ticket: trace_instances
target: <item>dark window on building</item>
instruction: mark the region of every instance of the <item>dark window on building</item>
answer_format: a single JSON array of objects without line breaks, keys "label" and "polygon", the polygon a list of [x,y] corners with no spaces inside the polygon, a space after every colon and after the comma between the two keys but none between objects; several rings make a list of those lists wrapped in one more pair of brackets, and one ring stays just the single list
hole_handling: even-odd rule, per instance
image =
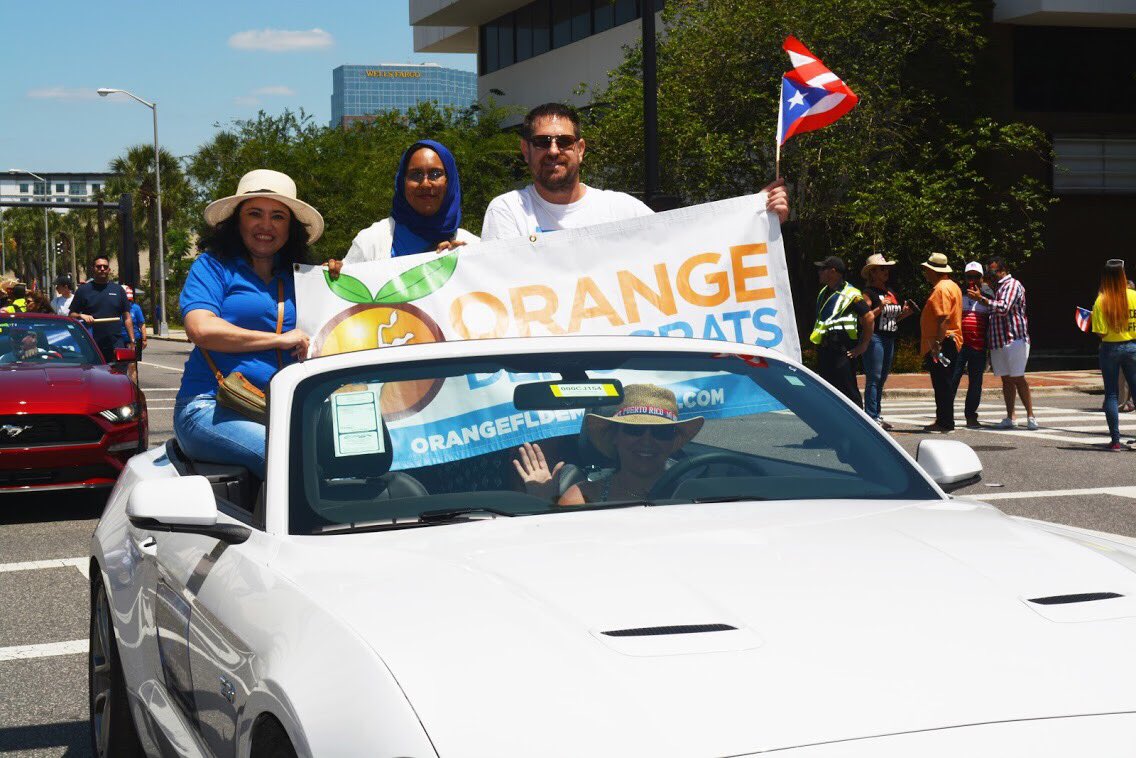
[{"label": "dark window on building", "polygon": [[515,61],[520,62],[533,56],[533,36],[532,21],[533,7],[530,5],[516,11],[514,15],[515,23]]},{"label": "dark window on building", "polygon": [[598,34],[611,28],[614,26],[614,13],[615,7],[612,0],[593,0],[593,23],[594,33]]},{"label": "dark window on building", "polygon": [[21,183],[19,186],[19,191],[22,193],[27,193],[29,190],[29,184],[27,183]]},{"label": "dark window on building", "polygon": [[516,62],[514,55],[514,14],[508,14],[498,20],[498,68],[504,68]]},{"label": "dark window on building", "polygon": [[549,52],[551,40],[550,15],[550,8],[548,0],[539,0],[530,6],[532,11],[533,52],[534,56]]},{"label": "dark window on building", "polygon": [[571,0],[572,22],[572,42],[583,40],[591,35],[591,8],[592,4],[591,0]]},{"label": "dark window on building", "polygon": [[567,0],[561,0],[552,4],[552,48],[564,47],[572,41],[571,32],[571,3]]},{"label": "dark window on building", "polygon": [[614,0],[615,25],[619,25],[629,22],[639,17],[637,0]]},{"label": "dark window on building", "polygon": [[69,195],[86,195],[86,185],[82,182],[69,182]]},{"label": "dark window on building", "polygon": [[56,183],[55,187],[55,191],[58,193],[64,192],[65,190],[66,185],[63,183]]},{"label": "dark window on building", "polygon": [[34,182],[34,189],[33,194],[38,195],[43,195],[47,194],[47,188],[44,182]]},{"label": "dark window on building", "polygon": [[1063,112],[1136,113],[1136,78],[1133,74],[1133,52],[1136,48],[1136,29],[1106,28],[1036,27],[1018,26],[1014,30],[1014,104],[1017,109],[1028,111]]}]

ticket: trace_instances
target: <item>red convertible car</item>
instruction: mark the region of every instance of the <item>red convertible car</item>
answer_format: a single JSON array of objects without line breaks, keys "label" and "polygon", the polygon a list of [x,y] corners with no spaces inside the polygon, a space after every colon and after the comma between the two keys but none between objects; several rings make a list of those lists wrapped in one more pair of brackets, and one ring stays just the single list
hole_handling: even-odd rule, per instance
[{"label": "red convertible car", "polygon": [[[0,317],[0,493],[113,486],[126,460],[147,447],[148,427],[144,393],[114,364],[107,365],[83,324],[65,317],[41,314],[7,314]],[[134,350],[122,349],[115,354],[120,361],[134,360]]]}]

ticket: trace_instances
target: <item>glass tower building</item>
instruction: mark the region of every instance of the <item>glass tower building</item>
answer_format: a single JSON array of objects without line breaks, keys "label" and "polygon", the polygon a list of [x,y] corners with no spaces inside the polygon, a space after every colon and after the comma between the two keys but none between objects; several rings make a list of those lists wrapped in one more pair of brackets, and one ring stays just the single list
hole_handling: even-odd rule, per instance
[{"label": "glass tower building", "polygon": [[404,112],[412,106],[425,101],[435,101],[439,106],[468,107],[477,101],[477,76],[475,72],[445,68],[433,63],[418,64],[343,65],[333,69],[333,92],[331,98],[331,126],[342,126],[354,120],[371,116],[378,113],[396,110]]}]

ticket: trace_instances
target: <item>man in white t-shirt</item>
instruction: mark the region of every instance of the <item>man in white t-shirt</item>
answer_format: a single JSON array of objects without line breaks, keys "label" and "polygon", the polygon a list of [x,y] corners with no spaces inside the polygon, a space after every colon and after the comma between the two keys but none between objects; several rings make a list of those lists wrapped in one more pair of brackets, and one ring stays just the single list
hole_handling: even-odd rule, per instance
[{"label": "man in white t-shirt", "polygon": [[[587,145],[579,132],[579,119],[574,109],[560,103],[548,103],[533,109],[524,117],[520,147],[534,182],[524,188],[496,196],[487,208],[481,234],[481,241],[532,235],[563,229],[576,228],[652,214],[652,210],[641,201],[625,193],[589,187],[580,181],[579,172]],[[782,223],[788,219],[789,207],[783,180],[778,180],[763,188],[768,193],[767,210],[776,213]]]},{"label": "man in white t-shirt", "polygon": [[54,312],[59,315],[69,315],[71,302],[73,298],[72,282],[70,276],[66,275],[61,275],[56,278],[54,283],[57,296],[51,300],[51,306]]}]

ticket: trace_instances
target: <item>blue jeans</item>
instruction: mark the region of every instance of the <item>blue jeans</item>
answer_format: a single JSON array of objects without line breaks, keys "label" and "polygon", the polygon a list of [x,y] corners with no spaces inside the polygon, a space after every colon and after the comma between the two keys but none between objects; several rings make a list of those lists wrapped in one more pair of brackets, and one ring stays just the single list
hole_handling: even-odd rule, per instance
[{"label": "blue jeans", "polygon": [[240,465],[247,468],[256,476],[263,480],[266,472],[266,427],[235,412],[218,405],[213,395],[200,395],[174,404],[174,430],[179,446],[191,458],[205,462]]},{"label": "blue jeans", "polygon": [[862,357],[866,381],[864,403],[865,412],[873,419],[881,419],[881,404],[883,387],[889,375],[894,362],[895,340],[893,336],[884,337],[874,332]]},{"label": "blue jeans", "polygon": [[969,419],[977,417],[979,405],[981,401],[983,377],[987,363],[987,354],[985,350],[978,350],[964,345],[960,351],[958,358],[954,365],[955,370],[953,380],[956,393],[964,372],[968,377],[968,387],[964,409],[965,418]]},{"label": "blue jeans", "polygon": [[1120,372],[1123,371],[1129,384],[1136,392],[1136,340],[1127,342],[1101,342],[1099,356],[1105,393],[1104,409],[1112,443],[1120,441],[1118,402]]}]

